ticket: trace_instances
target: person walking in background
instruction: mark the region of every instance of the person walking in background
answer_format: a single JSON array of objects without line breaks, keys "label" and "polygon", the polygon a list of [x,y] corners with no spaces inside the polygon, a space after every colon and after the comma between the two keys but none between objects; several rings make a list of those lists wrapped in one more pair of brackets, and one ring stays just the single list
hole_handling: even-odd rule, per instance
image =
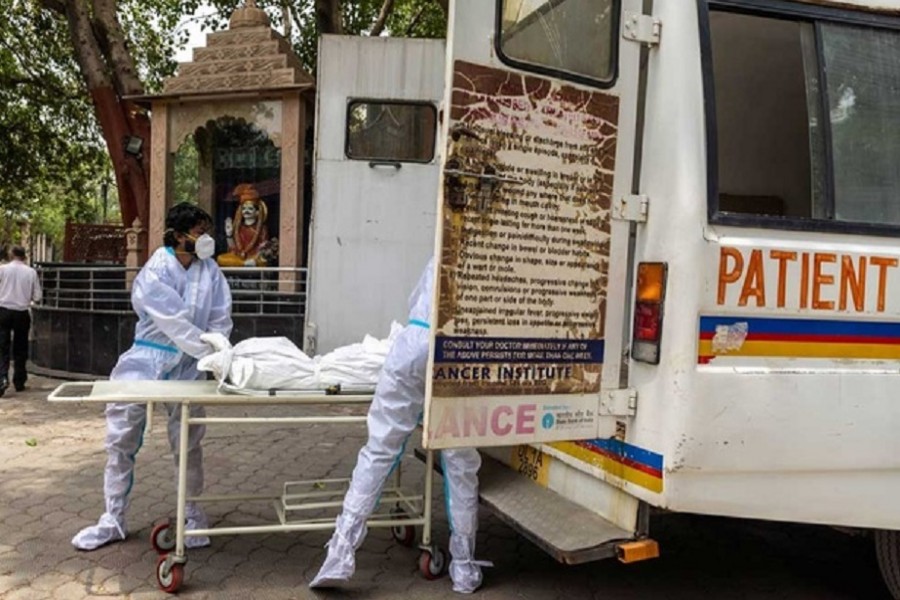
[{"label": "person walking in background", "polygon": [[36,270],[25,264],[26,252],[21,246],[14,246],[11,251],[12,257],[10,262],[0,266],[0,397],[5,393],[9,385],[9,371],[11,359],[14,364],[13,381],[16,391],[24,391],[27,378],[26,364],[28,357],[28,339],[31,322],[29,308],[32,302],[39,302],[43,296]]}]

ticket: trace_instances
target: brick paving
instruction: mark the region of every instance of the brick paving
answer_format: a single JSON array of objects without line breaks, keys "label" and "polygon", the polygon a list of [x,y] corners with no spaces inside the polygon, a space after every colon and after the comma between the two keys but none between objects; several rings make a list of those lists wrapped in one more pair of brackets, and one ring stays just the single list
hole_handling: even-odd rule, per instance
[{"label": "brick paving", "polygon": [[[125,541],[88,553],[75,551],[69,543],[76,530],[95,521],[102,511],[103,424],[102,405],[50,404],[44,398],[60,382],[33,376],[25,393],[8,392],[0,403],[0,598],[8,600],[107,598],[156,599],[170,597],[158,589],[154,573],[157,556],[148,543],[152,526],[175,512],[174,466],[167,445],[162,407],[157,408],[154,430],[140,453],[128,522],[131,536]],[[662,559],[627,567],[611,561],[571,567],[560,565],[491,515],[482,512],[478,555],[497,564],[486,572],[485,587],[475,596],[484,600],[639,599],[742,598],[886,599],[868,541],[820,528],[776,525],[678,515],[662,516],[654,527],[653,536],[661,541]],[[185,583],[178,597],[194,599],[439,599],[460,598],[451,592],[449,578],[426,582],[417,572],[418,550],[396,545],[387,530],[374,529],[358,553],[358,573],[347,590],[315,593],[306,587],[323,559],[327,532],[289,533],[214,537],[210,548],[188,551]],[[363,426],[279,426],[221,425],[209,427],[205,443],[206,493],[278,494],[285,480],[348,476],[365,433]],[[207,507],[213,526],[270,523],[276,518],[270,503],[220,502]],[[446,545],[447,525],[439,492],[435,501],[434,538]],[[412,458],[406,461],[405,485],[420,485],[424,467]],[[217,416],[247,413],[246,407],[217,407],[209,410]],[[277,414],[282,409],[268,407],[252,415]]]}]

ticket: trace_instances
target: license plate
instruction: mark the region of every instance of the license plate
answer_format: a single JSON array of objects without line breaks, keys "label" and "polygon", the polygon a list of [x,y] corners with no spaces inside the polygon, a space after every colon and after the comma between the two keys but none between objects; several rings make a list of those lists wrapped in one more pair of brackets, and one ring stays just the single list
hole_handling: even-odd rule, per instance
[{"label": "license plate", "polygon": [[542,486],[546,487],[548,483],[549,471],[551,458],[539,450],[527,445],[520,445],[512,449],[512,468],[522,475],[528,478]]}]

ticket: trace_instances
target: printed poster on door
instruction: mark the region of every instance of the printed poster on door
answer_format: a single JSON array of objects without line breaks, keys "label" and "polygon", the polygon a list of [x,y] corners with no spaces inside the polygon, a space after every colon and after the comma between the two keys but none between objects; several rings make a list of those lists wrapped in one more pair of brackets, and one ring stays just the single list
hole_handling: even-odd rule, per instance
[{"label": "printed poster on door", "polygon": [[601,92],[581,90],[553,80],[457,61],[454,70],[451,113],[440,220],[441,243],[434,348],[426,429],[428,447],[480,446],[594,437],[597,430],[597,402],[604,351],[604,322],[610,239],[610,211],[617,129],[618,98]]}]

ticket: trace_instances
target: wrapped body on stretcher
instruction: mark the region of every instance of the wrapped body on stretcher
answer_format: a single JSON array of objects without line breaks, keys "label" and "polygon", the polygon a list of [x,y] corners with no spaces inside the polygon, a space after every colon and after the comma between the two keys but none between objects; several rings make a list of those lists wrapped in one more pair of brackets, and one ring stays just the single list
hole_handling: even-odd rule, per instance
[{"label": "wrapped body on stretcher", "polygon": [[224,336],[200,336],[213,346],[216,351],[198,361],[198,370],[212,373],[222,391],[233,393],[267,392],[271,390],[320,390],[335,386],[343,388],[374,388],[392,343],[402,326],[394,322],[389,337],[380,340],[368,335],[360,342],[338,348],[325,355],[310,357],[285,337],[266,337],[250,338],[232,346]]},{"label": "wrapped body on stretcher", "polygon": [[[361,342],[339,348],[323,356],[309,357],[285,337],[250,338],[232,347],[226,336],[219,333],[200,334],[200,339],[216,350],[195,363],[194,373],[205,371],[215,375],[220,392],[245,394],[268,394],[272,390],[320,390],[339,385],[343,391],[355,388],[373,389],[394,339],[402,327],[394,322],[389,337],[381,340],[368,335]],[[125,481],[113,491],[127,485],[126,493],[108,494],[107,509],[97,525],[84,528],[71,541],[80,550],[91,550],[110,542],[125,539],[124,511],[131,485],[131,468],[118,468]],[[202,473],[200,442],[205,428],[194,426],[190,436],[194,450],[190,457],[193,472]],[[128,421],[144,422],[146,409],[143,404],[118,402],[107,405],[107,410],[139,414]],[[196,503],[192,502],[187,506],[190,529],[203,529],[207,527],[206,516]],[[199,495],[203,485],[202,475],[193,478],[189,496]],[[209,538],[192,538],[187,539],[188,548],[209,545]],[[169,431],[171,447],[177,448],[177,427],[170,423]],[[135,428],[123,428],[126,435],[142,437],[143,424]],[[192,408],[192,417],[205,415],[202,405]],[[140,440],[131,440],[131,447],[140,447]],[[174,405],[167,405],[167,412],[175,411]]]}]

